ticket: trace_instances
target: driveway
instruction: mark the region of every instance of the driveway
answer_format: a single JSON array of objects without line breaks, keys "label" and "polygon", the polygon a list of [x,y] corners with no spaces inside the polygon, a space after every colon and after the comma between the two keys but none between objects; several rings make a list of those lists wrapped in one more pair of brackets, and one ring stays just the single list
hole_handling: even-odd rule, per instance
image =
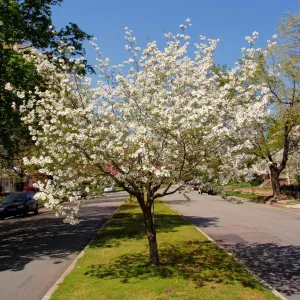
[{"label": "driveway", "polygon": [[225,247],[228,251],[233,252],[244,261],[247,266],[251,269],[259,276],[283,294],[289,299],[300,299],[300,211],[295,211],[288,209],[272,207],[267,205],[250,203],[236,204],[223,200],[218,196],[199,195],[195,190],[189,194],[191,201],[187,201],[183,196],[177,193],[163,198],[173,208],[189,219],[204,232],[218,243]]},{"label": "driveway", "polygon": [[75,258],[80,251],[84,248],[98,230],[118,207],[127,196],[127,193],[121,192],[109,194],[107,198],[100,198],[89,201],[89,204],[82,208],[80,215],[80,225],[75,225],[64,224],[62,218],[58,218],[50,211],[42,208],[38,216],[30,214],[27,218],[19,217],[10,218],[0,222],[0,280],[1,300],[40,300],[62,274]]}]

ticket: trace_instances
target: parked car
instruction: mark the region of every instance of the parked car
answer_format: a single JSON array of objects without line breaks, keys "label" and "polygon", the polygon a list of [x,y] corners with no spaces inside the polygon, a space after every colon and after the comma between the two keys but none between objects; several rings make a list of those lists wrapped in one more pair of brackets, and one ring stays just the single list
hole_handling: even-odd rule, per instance
[{"label": "parked car", "polygon": [[9,195],[5,198],[3,202],[0,206],[0,219],[4,220],[3,219],[9,216],[22,215],[27,216],[29,212],[34,212],[34,214],[38,214],[38,202],[34,197],[34,192],[30,191],[26,191],[28,192],[13,193]]},{"label": "parked car", "polygon": [[209,184],[205,184],[207,185],[202,185],[200,188],[199,186],[198,193],[199,194],[207,193],[209,195],[216,195],[216,190],[215,192],[214,187]]},{"label": "parked car", "polygon": [[111,186],[109,187],[105,187],[104,190],[105,193],[112,192],[116,192],[116,190],[115,186]]},{"label": "parked car", "polygon": [[74,190],[74,192],[78,193],[80,195],[81,199],[87,199],[88,194],[86,190],[84,189],[80,189],[78,190]]}]

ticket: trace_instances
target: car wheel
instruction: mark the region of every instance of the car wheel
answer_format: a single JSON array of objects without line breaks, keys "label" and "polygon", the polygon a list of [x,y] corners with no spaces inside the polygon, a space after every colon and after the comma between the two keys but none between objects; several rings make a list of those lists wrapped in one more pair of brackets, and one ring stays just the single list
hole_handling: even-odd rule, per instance
[{"label": "car wheel", "polygon": [[23,215],[24,217],[28,216],[29,210],[27,206],[24,210]]},{"label": "car wheel", "polygon": [[34,210],[34,214],[37,215],[38,213],[38,205],[36,205],[36,208]]}]

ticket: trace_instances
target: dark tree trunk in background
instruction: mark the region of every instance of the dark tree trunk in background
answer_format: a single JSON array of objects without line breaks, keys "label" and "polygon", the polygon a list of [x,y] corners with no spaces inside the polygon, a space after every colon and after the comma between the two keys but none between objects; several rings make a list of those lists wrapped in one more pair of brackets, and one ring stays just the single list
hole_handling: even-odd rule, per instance
[{"label": "dark tree trunk in background", "polygon": [[18,182],[15,184],[15,188],[17,192],[22,192],[24,190],[24,186],[25,186],[24,182]]},{"label": "dark tree trunk in background", "polygon": [[15,183],[15,187],[16,191],[21,192],[23,191],[25,186],[24,177],[25,175],[23,171],[21,171],[17,173],[18,175],[18,181],[19,182]]},{"label": "dark tree trunk in background", "polygon": [[290,134],[293,127],[289,125],[289,119],[286,119],[283,128],[283,146],[281,160],[279,164],[276,163],[273,159],[272,155],[270,154],[269,153],[268,158],[270,163],[269,167],[271,174],[271,178],[273,193],[273,197],[279,197],[280,195],[280,176],[281,172],[285,169],[288,159],[288,157],[290,149]]},{"label": "dark tree trunk in background", "polygon": [[272,165],[270,166],[271,176],[271,180],[273,192],[273,197],[279,197],[280,193],[280,175],[281,171],[276,167]]}]

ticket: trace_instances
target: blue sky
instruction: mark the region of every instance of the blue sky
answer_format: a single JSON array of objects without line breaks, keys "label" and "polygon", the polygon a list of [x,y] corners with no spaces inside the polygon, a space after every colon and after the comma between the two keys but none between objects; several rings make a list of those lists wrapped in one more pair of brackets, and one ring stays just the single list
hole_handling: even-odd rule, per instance
[{"label": "blue sky", "polygon": [[[75,0],[65,0],[62,5],[53,8],[53,24],[59,28],[69,22],[77,23],[83,30],[97,37],[99,46],[104,55],[109,57],[114,64],[121,63],[127,58],[127,52],[125,51],[124,28],[126,26],[133,30],[133,34],[137,39],[139,46],[144,47],[148,40],[156,40],[158,44],[163,46],[163,31],[175,33],[179,32],[179,26],[188,16],[191,20],[192,26],[188,32],[193,43],[197,41],[200,34],[213,38],[219,38],[220,40],[215,57],[216,63],[226,64],[231,68],[240,55],[240,48],[247,45],[244,36],[251,35],[253,31],[257,31],[261,34],[257,44],[260,48],[266,44],[266,40],[271,38],[273,34],[277,32],[277,28],[280,18],[284,17],[286,12],[295,12],[300,8],[300,4],[295,0],[188,0],[182,1],[174,0]],[[94,50],[88,49],[87,57],[90,63],[94,64]]]}]

